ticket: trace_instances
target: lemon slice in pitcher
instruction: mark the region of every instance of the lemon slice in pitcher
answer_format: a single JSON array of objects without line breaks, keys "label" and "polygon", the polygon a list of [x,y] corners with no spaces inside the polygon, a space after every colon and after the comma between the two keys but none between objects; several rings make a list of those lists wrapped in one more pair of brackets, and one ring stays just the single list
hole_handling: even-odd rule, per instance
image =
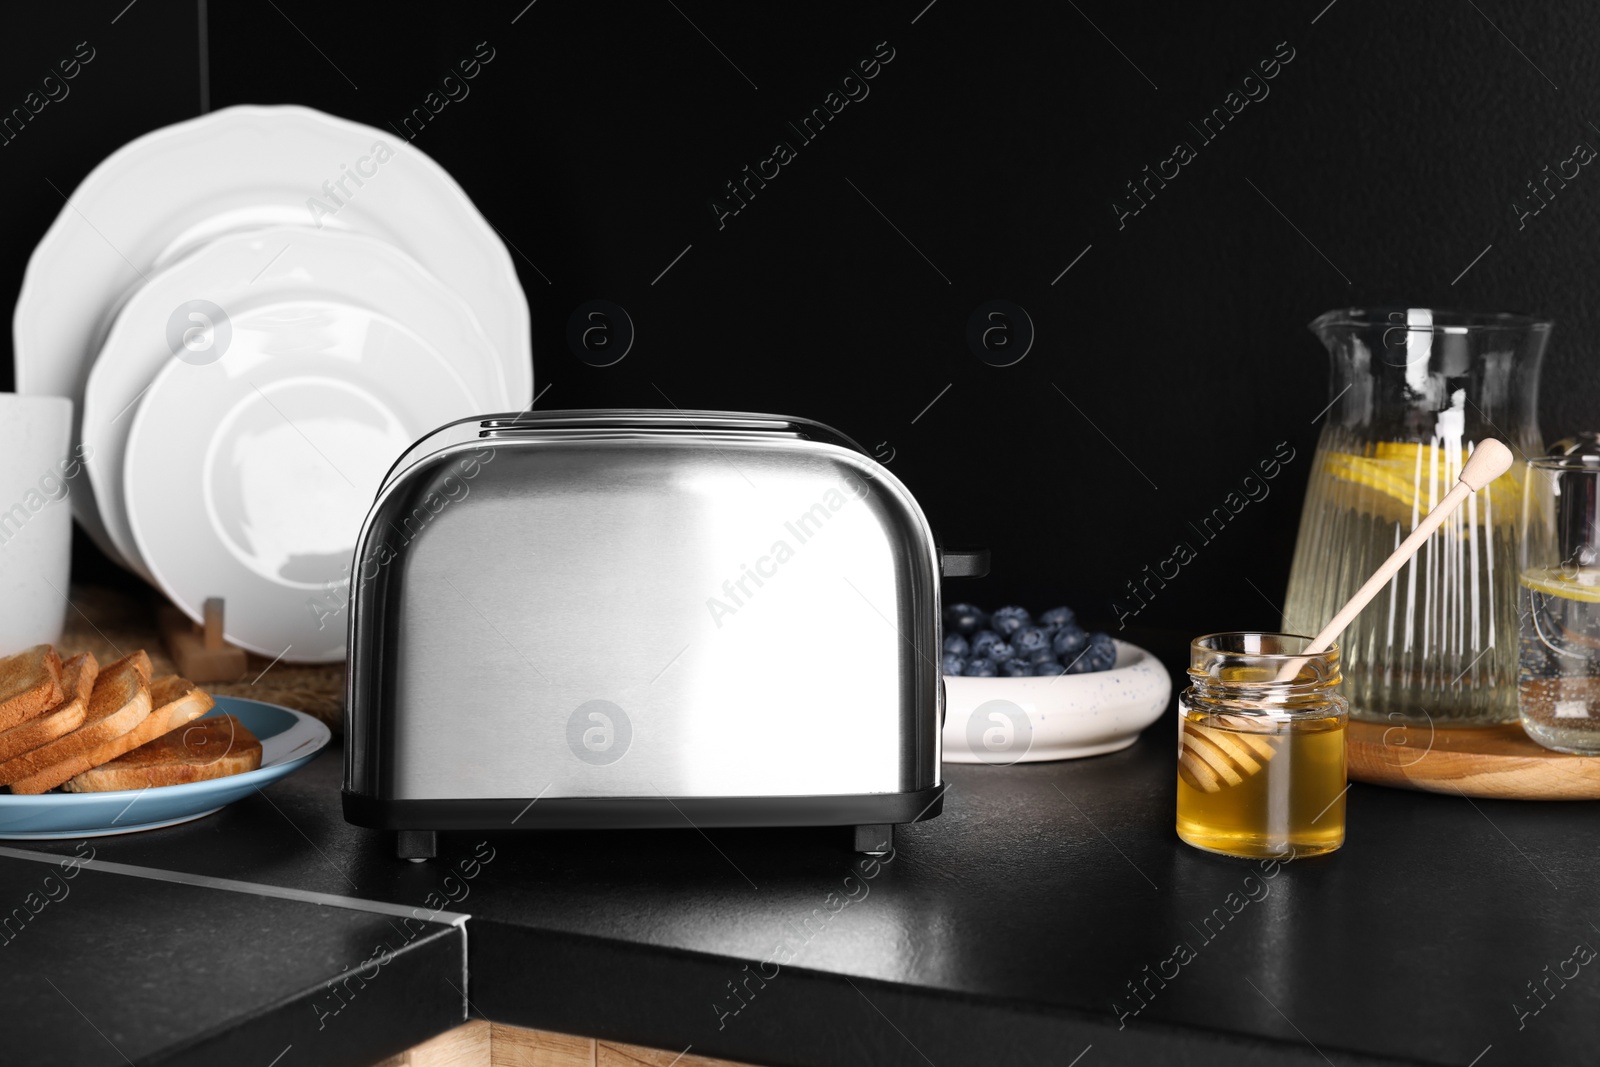
[{"label": "lemon slice in pitcher", "polygon": [[[1330,451],[1324,455],[1324,471],[1337,482],[1351,488],[1346,500],[1347,505],[1391,521],[1410,523],[1414,510],[1419,519],[1446,493],[1459,475],[1460,463],[1449,464],[1445,450],[1437,445],[1411,442],[1379,442],[1369,446],[1367,455]],[[1478,494],[1484,503],[1477,509],[1477,523],[1511,524],[1521,493],[1521,469],[1515,467]],[[1459,512],[1462,521],[1471,521],[1472,511]]]}]

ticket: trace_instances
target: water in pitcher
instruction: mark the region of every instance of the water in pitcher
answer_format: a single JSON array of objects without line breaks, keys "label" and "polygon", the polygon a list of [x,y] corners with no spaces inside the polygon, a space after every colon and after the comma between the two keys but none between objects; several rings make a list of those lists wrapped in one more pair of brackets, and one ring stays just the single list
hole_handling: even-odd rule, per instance
[{"label": "water in pitcher", "polygon": [[[1515,519],[1521,494],[1520,471],[1514,470],[1469,498],[1343,633],[1345,694],[1354,718],[1383,722],[1430,722],[1446,725],[1516,720],[1518,554]],[[1291,576],[1285,630],[1313,634],[1380,565],[1455,483],[1468,451],[1447,412],[1441,413],[1441,433],[1424,442],[1380,442],[1353,453],[1319,445]]]}]

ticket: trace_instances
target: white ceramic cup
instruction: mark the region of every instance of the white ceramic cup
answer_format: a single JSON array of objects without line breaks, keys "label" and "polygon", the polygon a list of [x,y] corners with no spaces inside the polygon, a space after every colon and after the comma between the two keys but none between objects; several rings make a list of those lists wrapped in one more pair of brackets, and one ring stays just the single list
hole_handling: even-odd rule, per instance
[{"label": "white ceramic cup", "polygon": [[65,397],[0,394],[0,655],[7,655],[37,644],[56,642],[60,637],[68,607],[71,537],[71,508],[66,499],[70,492],[89,492],[89,483],[80,458],[71,451],[72,401]]}]

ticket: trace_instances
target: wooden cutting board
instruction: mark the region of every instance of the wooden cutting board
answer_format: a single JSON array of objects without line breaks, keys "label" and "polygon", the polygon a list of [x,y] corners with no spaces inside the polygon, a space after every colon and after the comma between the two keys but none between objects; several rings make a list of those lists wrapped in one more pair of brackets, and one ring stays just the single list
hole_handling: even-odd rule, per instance
[{"label": "wooden cutting board", "polygon": [[1396,725],[1351,721],[1347,731],[1348,778],[1366,783],[1476,797],[1507,799],[1560,800],[1600,799],[1600,756],[1579,756],[1551,751],[1530,740],[1517,723],[1483,727],[1433,728],[1426,725]]}]

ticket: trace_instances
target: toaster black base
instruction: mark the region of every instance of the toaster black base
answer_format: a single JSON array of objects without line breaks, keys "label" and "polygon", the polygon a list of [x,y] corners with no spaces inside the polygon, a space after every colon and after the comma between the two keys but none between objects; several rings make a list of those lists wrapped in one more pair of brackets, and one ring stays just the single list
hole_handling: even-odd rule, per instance
[{"label": "toaster black base", "polygon": [[440,799],[417,800],[384,799],[348,792],[342,794],[344,816],[349,823],[377,829],[408,831],[524,829],[613,829],[774,827],[879,826],[909,823],[933,818],[942,812],[943,785],[915,792],[880,794],[760,797],[638,798]]},{"label": "toaster black base", "polygon": [[[398,858],[416,862],[422,862],[436,858],[438,830],[401,830],[397,833],[396,852]],[[854,826],[854,851],[873,856],[881,856],[893,851],[895,824],[869,824]]]}]

